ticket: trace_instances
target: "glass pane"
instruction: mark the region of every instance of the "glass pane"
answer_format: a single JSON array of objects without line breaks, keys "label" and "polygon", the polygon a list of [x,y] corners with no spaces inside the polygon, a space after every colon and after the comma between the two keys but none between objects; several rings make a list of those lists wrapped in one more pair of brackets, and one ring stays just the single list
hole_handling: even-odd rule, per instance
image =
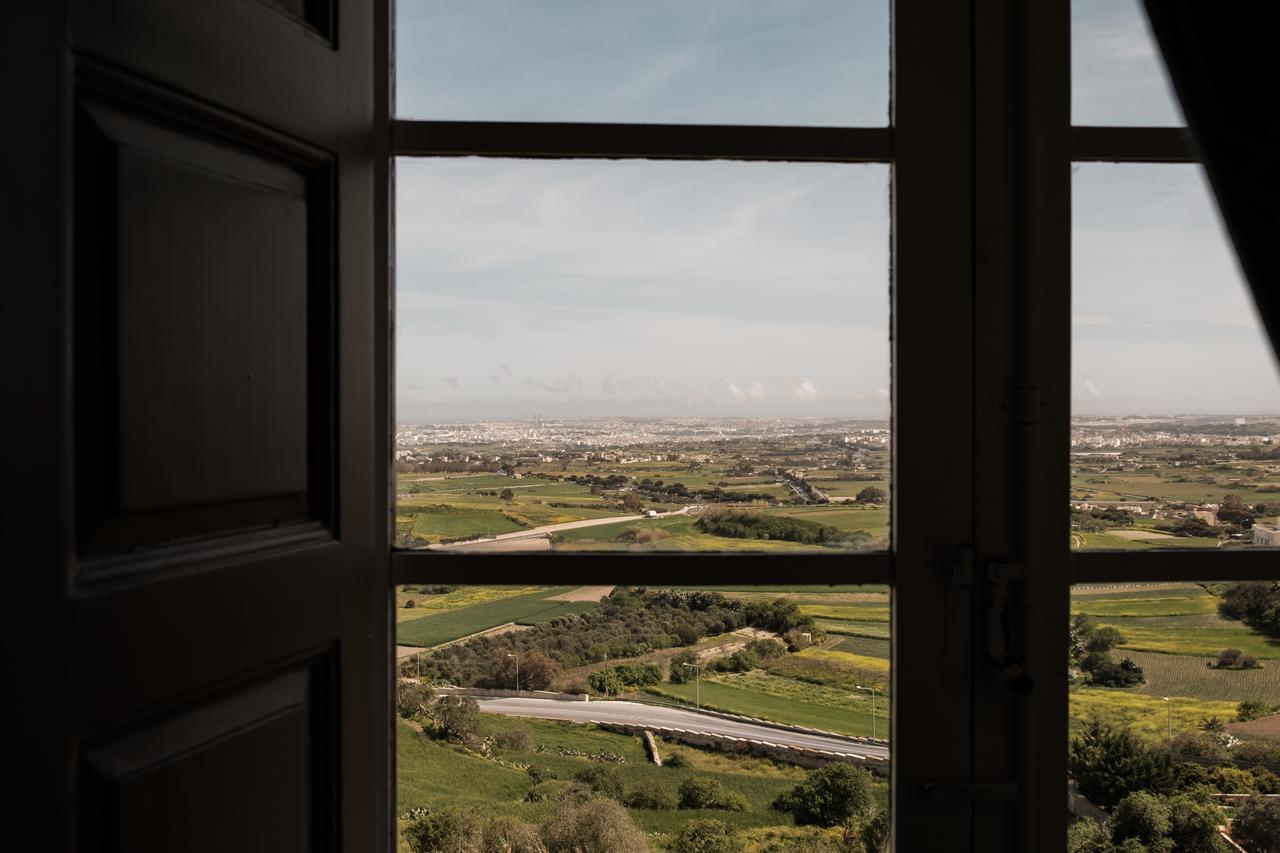
[{"label": "glass pane", "polygon": [[881,165],[480,160],[401,160],[397,166],[397,544],[468,550],[720,551],[821,552],[886,548],[889,512],[888,167]]},{"label": "glass pane", "polygon": [[[802,850],[836,850],[845,831],[860,841],[857,849],[883,851],[887,837],[889,749],[889,588],[882,586],[745,586],[704,588],[411,586],[395,590],[398,627],[397,815],[403,850],[413,838],[422,850]],[[518,846],[503,846],[502,839],[543,839]]]},{"label": "glass pane", "polygon": [[1071,518],[1071,547],[1122,549],[1252,547],[1276,545],[1280,507],[1280,372],[1237,267],[1200,168],[1194,165],[1100,164],[1073,167],[1073,392]]},{"label": "glass pane", "polygon": [[[1274,849],[1280,775],[1280,583],[1178,583],[1076,586],[1072,591],[1069,651],[1071,810],[1077,818],[1070,831],[1068,850],[1225,850],[1216,828],[1222,825],[1245,850]],[[1142,845],[1119,847],[1127,838],[1140,838]],[[1259,826],[1270,826],[1269,836],[1257,834]]]},{"label": "glass pane", "polygon": [[1183,126],[1185,121],[1169,83],[1158,47],[1148,28],[1145,14],[1137,0],[1072,0],[1072,123],[1076,125],[1159,126]]},{"label": "glass pane", "polygon": [[885,126],[888,114],[889,4],[884,0],[797,0],[785,3],[761,3],[748,0],[650,0],[644,3],[621,0],[467,0],[399,0],[396,10],[396,114],[416,119]]}]

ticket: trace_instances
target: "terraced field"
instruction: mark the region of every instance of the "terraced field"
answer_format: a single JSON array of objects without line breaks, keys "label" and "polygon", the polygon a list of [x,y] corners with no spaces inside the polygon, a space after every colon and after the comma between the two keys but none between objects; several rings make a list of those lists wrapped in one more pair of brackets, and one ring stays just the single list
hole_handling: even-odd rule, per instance
[{"label": "terraced field", "polygon": [[1172,697],[1168,704],[1159,696],[1152,696],[1127,690],[1093,687],[1071,688],[1069,699],[1069,717],[1072,734],[1076,733],[1088,720],[1095,717],[1111,725],[1132,727],[1139,735],[1151,739],[1163,739],[1170,729],[1175,736],[1182,732],[1196,730],[1201,720],[1214,715],[1225,721],[1234,719],[1238,702],[1181,697]]},{"label": "terraced field", "polygon": [[1211,614],[1217,613],[1219,600],[1200,586],[1179,586],[1153,585],[1149,588],[1104,594],[1073,595],[1071,603],[1071,613],[1091,615],[1101,620],[1107,617],[1160,617]]},{"label": "terraced field", "polygon": [[[850,698],[850,692],[807,684],[758,672],[703,678],[700,687],[702,708],[815,728],[838,733],[862,736],[869,735],[871,730],[870,699]],[[694,704],[696,691],[694,684],[664,684],[647,688],[647,692],[657,696],[677,699],[687,704]],[[883,705],[879,705],[876,714],[883,714]],[[883,724],[877,733],[883,736]]]},{"label": "terraced field", "polygon": [[888,639],[882,639],[854,636],[847,636],[831,647],[834,651],[847,652],[866,657],[889,659],[890,655],[891,645]]}]

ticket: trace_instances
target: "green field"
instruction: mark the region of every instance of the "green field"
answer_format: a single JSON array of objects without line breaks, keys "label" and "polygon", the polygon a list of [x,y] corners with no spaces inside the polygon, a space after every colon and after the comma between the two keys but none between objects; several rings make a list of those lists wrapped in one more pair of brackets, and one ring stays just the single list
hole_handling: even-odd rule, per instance
[{"label": "green field", "polygon": [[[867,698],[848,698],[848,691],[841,691],[805,684],[792,679],[769,676],[762,673],[747,673],[742,676],[728,677],[718,680],[703,679],[700,686],[702,706],[708,709],[858,736],[868,736],[871,730],[870,704]],[[676,699],[692,706],[695,700],[695,684],[663,684],[648,688],[648,692],[658,696]],[[882,703],[877,709],[880,737],[886,737]],[[807,700],[841,701],[843,705],[825,705]],[[743,688],[737,684],[750,684]]]},{"label": "green field", "polygon": [[846,652],[869,657],[889,659],[891,646],[889,639],[883,639],[855,636],[847,636],[842,639],[831,648],[836,651]]},{"label": "green field", "polygon": [[1181,697],[1172,697],[1168,704],[1159,696],[1151,696],[1126,690],[1085,686],[1069,689],[1069,713],[1071,732],[1075,733],[1090,719],[1095,717],[1114,726],[1128,726],[1140,735],[1152,739],[1164,739],[1172,721],[1171,730],[1174,735],[1187,731],[1196,730],[1201,720],[1214,715],[1227,722],[1235,718],[1237,702]]},{"label": "green field", "polygon": [[1236,702],[1250,700],[1272,703],[1280,702],[1280,661],[1272,661],[1260,669],[1246,670],[1226,670],[1207,667],[1205,657],[1136,652],[1132,652],[1128,655],[1143,668],[1147,683],[1135,688],[1134,692],[1155,696],[1173,696]]},{"label": "green field", "polygon": [[431,647],[508,623],[527,624],[538,624],[558,615],[585,612],[599,605],[595,602],[549,601],[549,597],[565,593],[578,587],[551,587],[543,591],[510,597],[458,609],[439,612],[409,621],[401,621],[397,627],[397,642],[403,645]]},{"label": "green field", "polygon": [[1100,619],[1107,617],[1156,617],[1213,614],[1217,612],[1219,600],[1201,587],[1195,586],[1170,587],[1161,585],[1149,589],[1103,594],[1073,595],[1071,601],[1071,613],[1091,615]]},{"label": "green field", "polygon": [[814,622],[819,629],[830,634],[837,634],[858,637],[878,638],[887,639],[890,635],[890,627],[888,621],[863,621],[818,619]]},{"label": "green field", "polygon": [[[673,791],[689,776],[711,777],[748,800],[750,808],[744,812],[630,809],[632,816],[645,832],[672,834],[690,820],[714,816],[736,829],[792,826],[791,816],[768,808],[773,799],[805,778],[805,771],[766,760],[735,756],[664,743],[659,747],[665,756],[679,753],[687,761],[687,767],[660,767],[649,763],[640,738],[603,731],[595,726],[529,719],[514,723],[510,718],[481,715],[482,734],[495,735],[515,724],[527,728],[533,735],[534,749],[522,751],[495,747],[493,756],[511,764],[539,766],[559,780],[571,780],[576,771],[599,764],[579,755],[562,755],[560,750],[573,750],[594,755],[607,750],[625,761],[605,765],[619,768],[628,789],[652,785]],[[534,783],[525,772],[424,737],[404,721],[397,722],[397,812],[401,814],[414,807],[462,806],[491,815],[512,815],[535,823],[554,811],[555,801],[527,802],[523,799]],[[877,781],[874,791],[881,806],[887,805],[887,784]]]},{"label": "green field", "polygon": [[[565,531],[557,535],[555,549],[563,551],[640,550],[721,552],[728,551],[829,553],[834,549],[821,545],[811,545],[791,542],[719,537],[703,533],[695,527],[696,519],[688,515],[654,519],[637,519],[611,524]],[[660,530],[662,538],[646,545],[614,540],[629,529],[640,531]]]},{"label": "green field", "polygon": [[1204,615],[1160,618],[1156,617],[1115,617],[1099,620],[1099,624],[1112,625],[1120,630],[1126,640],[1119,645],[1121,649],[1180,655],[1192,655],[1204,658],[1214,657],[1225,648],[1236,648],[1261,659],[1280,659],[1280,641],[1266,637],[1239,622],[1211,614]]},{"label": "green field", "polygon": [[800,604],[800,610],[802,614],[824,619],[854,622],[888,622],[890,613],[887,597],[883,602],[863,602],[843,604]]}]

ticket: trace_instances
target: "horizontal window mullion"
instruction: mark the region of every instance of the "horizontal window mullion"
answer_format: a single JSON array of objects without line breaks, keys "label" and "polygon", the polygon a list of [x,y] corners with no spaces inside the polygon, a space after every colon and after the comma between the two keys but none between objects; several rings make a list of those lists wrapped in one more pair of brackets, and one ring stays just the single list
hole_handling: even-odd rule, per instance
[{"label": "horizontal window mullion", "polygon": [[1198,162],[1199,158],[1192,137],[1187,129],[1164,127],[1111,127],[1073,126],[1070,139],[1072,161],[1117,162]]},{"label": "horizontal window mullion", "polygon": [[1079,551],[1071,553],[1071,578],[1073,583],[1121,583],[1175,581],[1232,581],[1280,579],[1280,550],[1205,550],[1134,552]]},{"label": "horizontal window mullion", "polygon": [[887,552],[822,555],[783,555],[719,553],[675,554],[574,554],[570,553],[526,554],[466,554],[431,551],[396,550],[392,552],[392,574],[395,584],[424,583],[525,584],[535,577],[538,583],[551,585],[592,584],[678,585],[805,584],[893,583],[893,555]]},{"label": "horizontal window mullion", "polygon": [[399,120],[393,123],[393,154],[403,156],[475,156],[539,158],[770,160],[849,163],[890,161],[892,154],[892,132],[887,128],[853,128],[760,126],[434,121]]}]

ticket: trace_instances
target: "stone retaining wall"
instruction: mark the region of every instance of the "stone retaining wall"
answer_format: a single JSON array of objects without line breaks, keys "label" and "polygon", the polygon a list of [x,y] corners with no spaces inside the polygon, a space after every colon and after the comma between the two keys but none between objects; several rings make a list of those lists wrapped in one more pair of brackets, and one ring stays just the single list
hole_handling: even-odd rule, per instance
[{"label": "stone retaining wall", "polygon": [[809,768],[817,768],[833,762],[842,762],[861,765],[882,776],[887,776],[889,771],[889,758],[850,752],[838,752],[791,746],[764,741],[668,727],[594,721],[588,721],[606,730],[630,734],[640,734],[650,732],[668,740],[737,754],[768,758],[786,763]]}]

